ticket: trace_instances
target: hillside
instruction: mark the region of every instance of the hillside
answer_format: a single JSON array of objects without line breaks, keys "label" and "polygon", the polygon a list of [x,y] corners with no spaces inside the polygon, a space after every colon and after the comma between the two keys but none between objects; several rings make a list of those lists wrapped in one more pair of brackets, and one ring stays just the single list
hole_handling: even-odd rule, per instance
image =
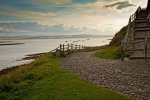
[{"label": "hillside", "polygon": [[116,45],[117,46],[121,44],[121,42],[123,39],[126,33],[127,27],[126,25],[125,27],[124,27],[118,32],[116,34],[112,40],[109,45],[112,46]]},{"label": "hillside", "polygon": [[106,59],[120,59],[121,58],[122,50],[121,43],[125,36],[127,30],[127,26],[123,27],[119,32],[117,32],[111,41],[107,48],[106,48],[102,50],[97,51],[95,54],[95,56]]}]

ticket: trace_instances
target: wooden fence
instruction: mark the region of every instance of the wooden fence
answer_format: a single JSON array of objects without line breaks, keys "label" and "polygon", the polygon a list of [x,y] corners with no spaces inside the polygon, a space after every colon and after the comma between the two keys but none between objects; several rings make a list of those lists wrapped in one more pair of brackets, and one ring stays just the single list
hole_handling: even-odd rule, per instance
[{"label": "wooden fence", "polygon": [[63,56],[67,54],[69,54],[75,52],[87,52],[91,51],[98,50],[105,48],[107,46],[94,46],[92,47],[80,45],[74,44],[70,44],[64,45],[66,44],[60,44],[59,47],[58,47],[51,51],[51,53],[52,53],[57,56]]}]

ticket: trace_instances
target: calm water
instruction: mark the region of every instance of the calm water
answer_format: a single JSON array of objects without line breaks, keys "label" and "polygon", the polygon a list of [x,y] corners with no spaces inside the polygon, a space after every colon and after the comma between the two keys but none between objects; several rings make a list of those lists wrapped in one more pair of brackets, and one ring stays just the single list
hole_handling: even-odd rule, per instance
[{"label": "calm water", "polygon": [[100,46],[106,44],[108,44],[110,41],[111,37],[104,37],[100,38],[70,38],[54,39],[26,39],[18,40],[20,39],[14,40],[1,40],[0,38],[0,42],[10,41],[8,42],[13,43],[23,43],[25,44],[17,45],[6,45],[0,46],[0,70],[13,66],[22,64],[32,62],[27,60],[19,61],[20,60],[25,57],[27,56],[25,55],[31,54],[47,52],[52,51],[50,50],[54,49],[60,45],[58,44],[66,44],[70,43],[79,44],[87,46]]}]

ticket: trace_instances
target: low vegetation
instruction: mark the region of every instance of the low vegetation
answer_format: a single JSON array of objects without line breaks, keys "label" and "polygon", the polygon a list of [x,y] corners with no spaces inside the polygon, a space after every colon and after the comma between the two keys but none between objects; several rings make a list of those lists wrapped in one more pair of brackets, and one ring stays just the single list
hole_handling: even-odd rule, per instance
[{"label": "low vegetation", "polygon": [[[110,90],[95,86],[88,83],[79,78],[78,76],[59,66],[59,62],[61,58],[57,58],[51,55],[52,54],[48,54],[42,57],[41,57],[35,61],[28,65],[26,65],[14,71],[0,77],[0,100],[128,100],[130,99],[126,97],[114,92]],[[117,49],[113,50],[116,51],[116,50]]]},{"label": "low vegetation", "polygon": [[121,46],[112,46],[108,47],[99,51],[97,51],[95,55],[98,57],[106,59],[116,59],[121,57]]}]

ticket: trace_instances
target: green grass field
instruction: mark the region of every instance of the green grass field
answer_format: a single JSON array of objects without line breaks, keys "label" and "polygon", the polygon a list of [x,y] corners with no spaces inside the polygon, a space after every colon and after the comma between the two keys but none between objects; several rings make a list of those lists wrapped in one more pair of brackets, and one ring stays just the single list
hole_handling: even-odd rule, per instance
[{"label": "green grass field", "polygon": [[20,68],[4,76],[0,76],[0,100],[132,100],[127,97],[121,95],[113,91],[106,89],[90,84],[85,81],[84,81],[78,76],[59,66],[59,62],[61,58],[57,58],[51,55],[52,54],[48,54],[45,56],[41,57],[35,61],[30,64]]},{"label": "green grass field", "polygon": [[110,46],[112,47],[108,47],[102,50],[98,51],[97,51],[95,55],[98,57],[106,59],[116,59],[121,57],[121,46]]}]

